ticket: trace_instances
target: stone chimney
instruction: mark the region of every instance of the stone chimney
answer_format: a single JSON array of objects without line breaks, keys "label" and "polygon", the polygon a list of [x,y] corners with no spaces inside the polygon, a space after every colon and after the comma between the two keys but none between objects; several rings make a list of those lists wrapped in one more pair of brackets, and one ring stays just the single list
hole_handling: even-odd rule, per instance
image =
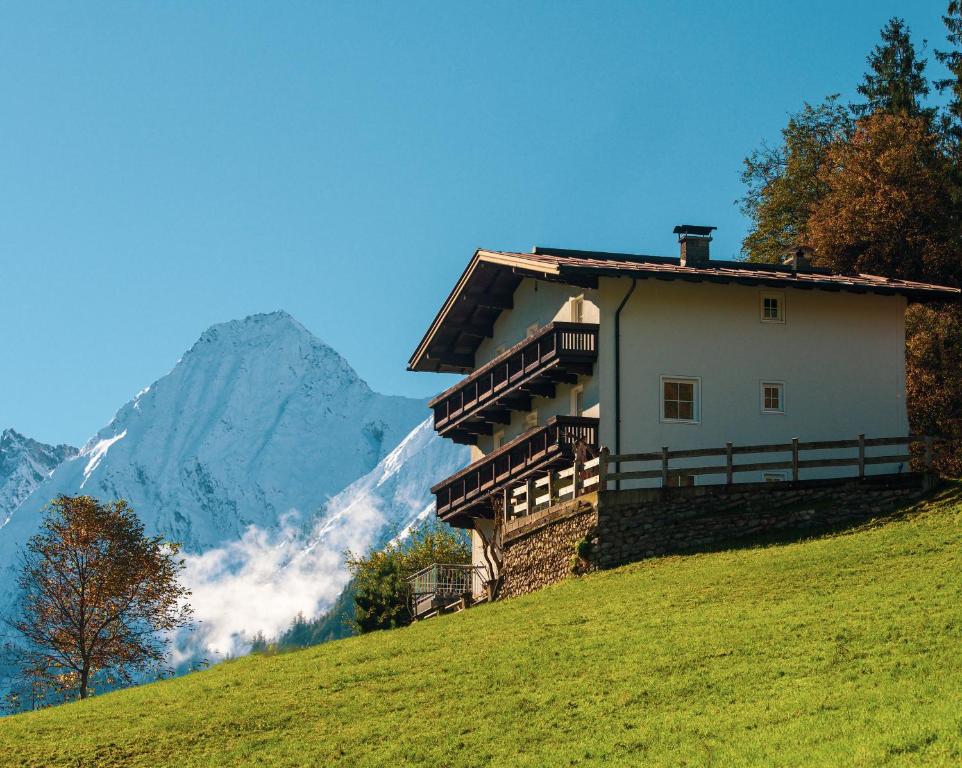
[{"label": "stone chimney", "polygon": [[717,227],[711,226],[679,225],[674,228],[673,232],[678,235],[680,246],[680,266],[697,267],[707,267],[709,263],[709,244],[712,240],[711,233]]}]

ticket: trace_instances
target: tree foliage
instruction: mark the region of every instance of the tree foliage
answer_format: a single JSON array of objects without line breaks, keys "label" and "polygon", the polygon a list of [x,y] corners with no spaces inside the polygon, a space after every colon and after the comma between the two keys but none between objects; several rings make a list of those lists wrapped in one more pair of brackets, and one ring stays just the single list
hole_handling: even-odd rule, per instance
[{"label": "tree foliage", "polygon": [[812,208],[825,192],[824,183],[819,177],[819,171],[830,147],[847,136],[851,130],[852,122],[848,111],[839,101],[838,95],[832,95],[819,105],[804,104],[802,110],[790,116],[787,125],[782,131],[782,143],[776,146],[764,144],[745,159],[742,180],[748,190],[740,202],[742,210],[752,221],[752,229],[743,241],[742,250],[748,260],[754,262],[777,263],[785,251],[806,239],[807,224]]},{"label": "tree foliage", "polygon": [[41,686],[86,699],[95,683],[130,682],[133,674],[161,666],[167,649],[162,634],[189,624],[192,608],[185,602],[189,592],[177,581],[184,562],[177,559],[178,547],[159,538],[145,536],[143,524],[124,500],[104,504],[92,498],[60,496],[48,507],[39,532],[27,542],[18,583],[20,594],[18,617],[10,623],[22,639],[17,655],[24,674],[32,687]]},{"label": "tree foliage", "polygon": [[444,525],[428,523],[417,528],[403,541],[394,541],[382,549],[372,549],[365,557],[349,553],[347,563],[354,581],[354,615],[352,621],[353,628],[359,633],[404,626],[412,621],[410,610],[407,578],[423,568],[434,563],[464,564],[470,562],[471,556],[467,538],[463,533]]},{"label": "tree foliage", "polygon": [[806,244],[814,248],[820,263],[842,273],[868,273],[906,279],[958,284],[960,266],[960,230],[953,204],[948,160],[941,149],[939,137],[925,118],[877,113],[861,118],[850,138],[829,147],[818,173],[819,195],[808,220]]},{"label": "tree foliage", "polygon": [[866,59],[870,69],[856,90],[867,99],[865,103],[852,105],[852,110],[859,116],[882,113],[930,118],[935,111],[922,105],[930,90],[925,74],[927,60],[918,57],[908,28],[903,19],[893,17],[881,31],[882,40]]},{"label": "tree foliage", "polygon": [[950,46],[947,50],[936,50],[935,56],[948,70],[948,76],[934,82],[940,92],[949,92],[951,97],[944,116],[943,125],[946,133],[954,143],[957,153],[962,139],[962,2],[958,0],[951,0],[943,19],[947,32],[946,36]]}]

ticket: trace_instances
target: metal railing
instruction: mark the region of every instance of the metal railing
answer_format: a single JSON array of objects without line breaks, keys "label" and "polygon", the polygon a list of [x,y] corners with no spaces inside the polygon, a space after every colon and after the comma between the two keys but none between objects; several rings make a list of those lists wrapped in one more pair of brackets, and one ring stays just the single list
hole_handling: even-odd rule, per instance
[{"label": "metal railing", "polygon": [[464,598],[471,599],[483,591],[487,578],[487,569],[482,565],[434,563],[426,567],[407,578],[410,591],[411,613],[415,618],[447,608]]}]

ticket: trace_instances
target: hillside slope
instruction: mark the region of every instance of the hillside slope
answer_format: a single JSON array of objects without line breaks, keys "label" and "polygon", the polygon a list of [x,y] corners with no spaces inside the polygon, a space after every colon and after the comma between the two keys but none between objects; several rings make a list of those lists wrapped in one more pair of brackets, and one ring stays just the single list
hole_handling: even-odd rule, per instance
[{"label": "hillside slope", "polygon": [[897,519],[828,537],[794,543],[654,560],[558,585],[539,593],[389,632],[354,638],[287,655],[248,657],[196,674],[76,704],[0,720],[0,762],[26,766],[433,765],[459,766],[500,765],[959,765],[962,756],[962,486],[956,485]]}]

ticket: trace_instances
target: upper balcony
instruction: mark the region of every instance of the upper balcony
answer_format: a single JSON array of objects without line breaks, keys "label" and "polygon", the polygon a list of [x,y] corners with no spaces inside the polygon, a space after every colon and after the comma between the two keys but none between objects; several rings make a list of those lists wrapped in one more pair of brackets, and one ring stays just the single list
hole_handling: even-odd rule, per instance
[{"label": "upper balcony", "polygon": [[428,405],[433,409],[435,429],[438,433],[459,443],[474,444],[480,434],[492,434],[494,424],[510,423],[510,411],[530,411],[532,396],[554,397],[557,383],[577,383],[578,374],[591,375],[598,351],[598,324],[553,322],[499,355],[432,400]]},{"label": "upper balcony", "polygon": [[501,447],[434,486],[431,491],[436,495],[437,515],[451,525],[468,526],[472,517],[490,517],[492,513],[491,498],[496,493],[515,486],[534,473],[560,465],[567,465],[573,461],[577,442],[596,448],[598,444],[598,418],[557,416],[549,419],[545,425],[529,430]]}]

